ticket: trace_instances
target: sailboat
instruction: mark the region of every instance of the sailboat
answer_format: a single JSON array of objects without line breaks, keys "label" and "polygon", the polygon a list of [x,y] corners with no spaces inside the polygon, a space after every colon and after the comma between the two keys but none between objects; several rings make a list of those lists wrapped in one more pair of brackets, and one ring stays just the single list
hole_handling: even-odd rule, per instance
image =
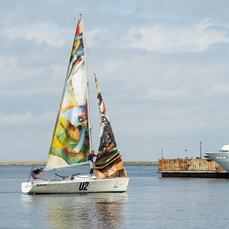
[{"label": "sailboat", "polygon": [[[78,21],[75,34],[62,96],[54,130],[45,171],[53,170],[88,164],[88,155],[92,149],[91,116],[89,102],[88,78],[87,74],[85,44],[82,14]],[[61,180],[55,179],[42,181],[24,182],[21,185],[22,192],[29,194],[41,193],[45,194],[62,193],[82,193],[105,192],[124,192],[127,190],[129,179],[125,170],[121,156],[114,137],[109,118],[104,102],[98,82],[96,74],[94,74],[99,112],[100,124],[100,142],[94,168],[96,176],[73,174]]]}]

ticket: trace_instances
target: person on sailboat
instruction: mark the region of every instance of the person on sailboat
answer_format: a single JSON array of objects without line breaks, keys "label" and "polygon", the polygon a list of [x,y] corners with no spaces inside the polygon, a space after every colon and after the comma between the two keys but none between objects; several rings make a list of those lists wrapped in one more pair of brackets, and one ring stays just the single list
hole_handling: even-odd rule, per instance
[{"label": "person on sailboat", "polygon": [[90,169],[90,175],[94,175],[94,165],[93,158],[98,156],[94,154],[94,150],[92,150],[90,154],[88,156],[89,165]]},{"label": "person on sailboat", "polygon": [[36,180],[37,182],[37,177],[38,173],[44,180],[43,174],[42,176],[43,168],[39,168],[41,169],[36,169],[31,172],[31,175],[35,182]]}]

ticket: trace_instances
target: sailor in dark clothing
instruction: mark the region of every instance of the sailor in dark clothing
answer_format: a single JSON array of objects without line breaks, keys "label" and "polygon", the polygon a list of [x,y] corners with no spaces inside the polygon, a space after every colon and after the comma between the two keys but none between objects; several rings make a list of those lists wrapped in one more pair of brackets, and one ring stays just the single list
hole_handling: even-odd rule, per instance
[{"label": "sailor in dark clothing", "polygon": [[94,165],[93,158],[98,156],[94,154],[94,150],[92,150],[90,154],[88,156],[89,165],[90,169],[90,175],[94,175]]},{"label": "sailor in dark clothing", "polygon": [[43,174],[42,176],[43,168],[39,168],[41,169],[36,169],[31,172],[31,176],[33,177],[34,181],[37,181],[37,177],[38,173],[44,180]]}]

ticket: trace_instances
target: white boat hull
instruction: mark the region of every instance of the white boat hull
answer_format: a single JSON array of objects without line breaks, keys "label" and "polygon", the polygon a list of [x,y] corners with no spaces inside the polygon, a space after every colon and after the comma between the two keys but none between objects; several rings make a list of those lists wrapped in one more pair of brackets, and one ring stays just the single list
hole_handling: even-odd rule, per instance
[{"label": "white boat hull", "polygon": [[215,161],[217,163],[224,169],[229,173],[229,152],[215,151],[211,151],[213,152],[205,152],[205,154]]},{"label": "white boat hull", "polygon": [[44,194],[77,193],[88,193],[111,192],[125,192],[127,189],[129,181],[129,178],[122,177],[112,178],[104,178],[104,179],[93,177],[85,176],[81,176],[83,177],[76,177],[73,179],[65,180],[59,181],[61,180],[40,181],[34,182],[24,182],[21,184],[21,188],[23,193],[32,194]]}]

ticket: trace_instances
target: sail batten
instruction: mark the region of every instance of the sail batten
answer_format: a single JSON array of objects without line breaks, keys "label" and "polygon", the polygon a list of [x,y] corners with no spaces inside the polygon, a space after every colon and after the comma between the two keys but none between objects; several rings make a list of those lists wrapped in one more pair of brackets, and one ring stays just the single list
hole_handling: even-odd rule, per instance
[{"label": "sail batten", "polygon": [[84,38],[82,16],[78,21],[69,63],[65,83],[64,89],[58,114],[50,149],[47,164],[47,168],[55,168],[77,164],[78,163],[87,162],[87,157],[90,147],[90,138],[88,118],[88,112],[89,108],[88,101],[88,83],[86,67],[86,58],[84,48]]}]

